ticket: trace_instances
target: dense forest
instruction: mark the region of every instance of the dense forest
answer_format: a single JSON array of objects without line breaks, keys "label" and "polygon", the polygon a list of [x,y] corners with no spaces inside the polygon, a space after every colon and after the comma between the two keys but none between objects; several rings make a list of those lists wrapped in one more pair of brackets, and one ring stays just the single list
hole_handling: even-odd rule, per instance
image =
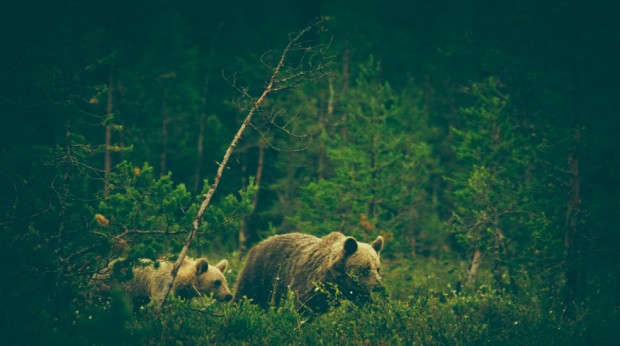
[{"label": "dense forest", "polygon": [[[2,12],[3,51],[0,60],[0,254],[4,265],[0,287],[0,336],[8,344],[613,344],[620,338],[620,235],[619,132],[620,28],[615,2],[599,0],[534,1],[262,1],[18,1]],[[130,269],[105,293],[92,286],[93,275],[117,258],[177,259],[184,246],[190,256],[231,262],[226,274],[231,290],[250,247],[272,235],[293,232],[324,236],[336,230],[366,243],[383,235],[382,276],[388,295],[365,306],[344,302],[323,315],[308,316],[296,310],[293,298],[266,311],[248,303],[222,304],[205,297],[188,302],[171,296],[162,309],[134,306],[120,287],[133,276]]]}]

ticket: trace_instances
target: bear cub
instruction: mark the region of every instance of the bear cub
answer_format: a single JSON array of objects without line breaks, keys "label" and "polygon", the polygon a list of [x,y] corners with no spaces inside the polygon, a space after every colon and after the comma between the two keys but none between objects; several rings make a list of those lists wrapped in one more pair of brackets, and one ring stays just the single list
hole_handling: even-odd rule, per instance
[{"label": "bear cub", "polygon": [[[170,294],[187,299],[211,294],[217,300],[226,302],[232,300],[232,295],[229,289],[224,273],[228,266],[228,260],[222,260],[214,266],[208,264],[207,259],[203,258],[193,259],[189,257],[185,257],[172,286]],[[140,259],[138,264],[133,267],[133,278],[122,285],[129,294],[136,308],[151,301],[155,303],[157,298],[163,293],[168,278],[171,274],[175,262],[163,261],[154,261],[147,259]],[[112,262],[102,271],[95,275],[94,279],[103,282],[114,276],[115,269],[121,270],[118,262],[124,259],[119,259]]]}]

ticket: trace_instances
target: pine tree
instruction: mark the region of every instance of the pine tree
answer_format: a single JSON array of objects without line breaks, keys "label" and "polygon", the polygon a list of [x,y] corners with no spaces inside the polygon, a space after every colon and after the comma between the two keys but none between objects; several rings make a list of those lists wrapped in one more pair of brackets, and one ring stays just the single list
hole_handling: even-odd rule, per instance
[{"label": "pine tree", "polygon": [[455,203],[456,210],[453,215],[452,228],[458,238],[467,248],[471,256],[467,281],[471,283],[475,280],[478,267],[483,259],[491,263],[496,289],[503,289],[513,285],[513,278],[518,252],[526,248],[533,229],[526,227],[527,220],[535,215],[529,208],[528,201],[531,185],[528,175],[534,153],[533,148],[528,142],[526,136],[519,132],[518,125],[511,116],[510,98],[502,93],[501,83],[493,77],[484,82],[473,84],[467,92],[472,96],[473,106],[463,108],[462,113],[464,118],[462,127],[451,129],[455,139],[454,150],[461,163],[462,170],[451,175],[449,180],[454,187]]}]

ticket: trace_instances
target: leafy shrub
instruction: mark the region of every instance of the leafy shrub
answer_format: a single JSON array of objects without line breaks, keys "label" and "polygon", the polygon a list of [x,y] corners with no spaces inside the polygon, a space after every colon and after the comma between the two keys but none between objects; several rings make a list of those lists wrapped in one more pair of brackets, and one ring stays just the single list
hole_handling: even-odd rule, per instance
[{"label": "leafy shrub", "polygon": [[[548,310],[549,303],[534,293],[524,292],[517,297],[492,289],[492,277],[486,274],[486,282],[460,293],[450,286],[440,284],[453,273],[446,273],[444,277],[422,276],[433,268],[440,273],[447,267],[458,267],[460,263],[419,260],[414,268],[410,262],[397,263],[397,267],[386,268],[384,275],[388,277],[394,272],[409,270],[416,279],[411,280],[407,296],[404,287],[399,287],[398,297],[374,297],[373,302],[361,306],[345,301],[322,315],[305,315],[297,312],[294,295],[290,295],[279,305],[265,310],[247,301],[231,304],[223,304],[206,297],[189,301],[173,298],[163,311],[157,312],[148,307],[134,314],[128,313],[126,298],[115,293],[110,304],[94,315],[91,323],[78,322],[77,333],[86,333],[73,339],[105,344],[121,341],[130,344],[287,345],[311,344],[316,345],[526,345],[558,344],[562,345],[611,344],[617,334],[612,327],[618,320],[617,314],[595,316],[595,312],[583,306],[575,319],[567,319],[561,310]],[[101,335],[102,331],[113,332],[117,336]],[[392,280],[386,280],[390,292]]]}]

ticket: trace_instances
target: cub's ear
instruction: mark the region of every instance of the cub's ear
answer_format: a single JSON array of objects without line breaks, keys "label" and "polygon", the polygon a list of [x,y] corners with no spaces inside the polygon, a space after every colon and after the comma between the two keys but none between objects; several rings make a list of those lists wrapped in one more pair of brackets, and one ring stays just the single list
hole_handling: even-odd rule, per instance
[{"label": "cub's ear", "polygon": [[207,260],[205,258],[201,258],[196,261],[196,274],[199,275],[203,273],[208,271],[208,267],[209,267]]},{"label": "cub's ear", "polygon": [[384,239],[382,236],[378,236],[376,240],[371,243],[371,245],[375,250],[378,254],[382,251],[384,244]]},{"label": "cub's ear", "polygon": [[356,252],[358,248],[358,244],[356,240],[352,237],[349,237],[345,240],[344,245],[344,251],[345,257],[351,255]]},{"label": "cub's ear", "polygon": [[225,259],[223,259],[214,266],[221,271],[223,274],[227,268],[229,264],[227,260]]}]

